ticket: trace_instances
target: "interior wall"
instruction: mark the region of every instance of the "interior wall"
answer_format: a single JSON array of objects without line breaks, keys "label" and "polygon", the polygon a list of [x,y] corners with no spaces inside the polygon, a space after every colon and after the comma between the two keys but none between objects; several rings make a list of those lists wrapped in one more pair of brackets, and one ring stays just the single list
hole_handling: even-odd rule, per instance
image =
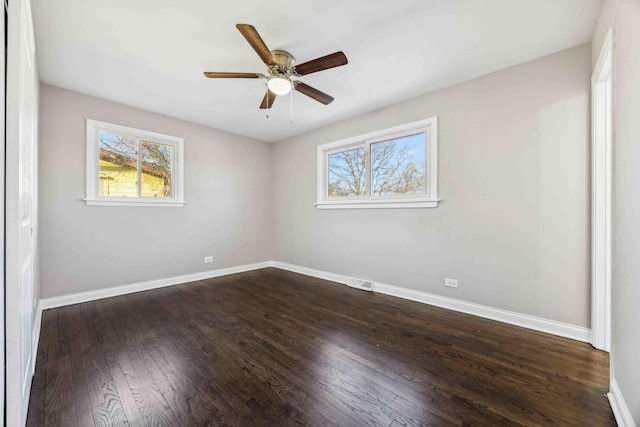
[{"label": "interior wall", "polygon": [[[590,327],[589,238],[590,91],[591,45],[583,45],[332,125],[275,144],[273,156],[274,218],[274,260],[399,286],[585,327]],[[443,201],[436,209],[388,209],[316,210],[316,147],[321,144],[430,117],[439,116],[439,194]],[[459,289],[444,288],[444,277],[459,279]]]},{"label": "interior wall", "polygon": [[612,330],[611,373],[618,385],[636,425],[640,425],[640,329],[640,265],[637,258],[640,253],[640,200],[637,195],[640,182],[640,72],[640,57],[638,49],[640,45],[640,2],[636,0],[605,0],[593,41],[593,57],[596,62],[608,29],[613,28],[613,149],[612,240]]},{"label": "interior wall", "polygon": [[[270,144],[235,135],[50,86],[42,84],[40,95],[40,163],[39,168],[40,214],[40,296],[44,298],[82,292],[269,260],[271,256],[271,202],[269,180],[271,175]],[[185,197],[186,205],[181,208],[87,206],[83,201],[85,194],[86,118],[148,130],[184,138]],[[213,256],[214,263],[203,264],[204,256]]]}]

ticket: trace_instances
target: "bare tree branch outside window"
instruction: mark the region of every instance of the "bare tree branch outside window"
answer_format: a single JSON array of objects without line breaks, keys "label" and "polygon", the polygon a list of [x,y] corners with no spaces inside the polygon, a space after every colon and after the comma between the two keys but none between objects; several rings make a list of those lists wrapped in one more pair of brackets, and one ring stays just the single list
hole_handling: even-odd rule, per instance
[{"label": "bare tree branch outside window", "polygon": [[424,134],[418,134],[371,144],[371,165],[372,195],[413,194],[425,194],[425,151]]},{"label": "bare tree branch outside window", "polygon": [[[139,190],[142,197],[172,197],[172,146],[143,141],[139,143],[137,138],[101,132],[99,138],[100,162],[101,195],[131,196],[136,198]],[[138,154],[140,154],[140,177],[142,182],[138,182]]]},{"label": "bare tree branch outside window", "polygon": [[[163,179],[162,197],[172,197],[171,190],[172,190],[171,179],[172,150],[170,146],[153,143],[143,142],[141,145],[141,151],[142,173],[158,177]],[[142,196],[157,196],[157,194],[146,194],[143,192]]]},{"label": "bare tree branch outside window", "polygon": [[329,197],[342,197],[366,195],[366,156],[365,147],[354,149],[331,154],[328,156],[329,168],[329,176],[328,193]]},{"label": "bare tree branch outside window", "polygon": [[[371,150],[371,188],[369,194],[379,196],[390,195],[425,194],[426,190],[425,171],[425,133],[421,133],[370,144]],[[366,158],[367,154],[364,147],[328,154],[328,197],[350,197],[367,195]]]}]

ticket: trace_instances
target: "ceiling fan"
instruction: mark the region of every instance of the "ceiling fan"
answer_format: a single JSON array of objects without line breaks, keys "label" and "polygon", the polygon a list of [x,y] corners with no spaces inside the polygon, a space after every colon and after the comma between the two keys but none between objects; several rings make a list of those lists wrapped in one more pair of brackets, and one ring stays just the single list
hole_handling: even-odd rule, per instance
[{"label": "ceiling fan", "polygon": [[232,78],[267,79],[267,91],[260,106],[261,109],[270,109],[278,95],[287,95],[292,89],[302,93],[326,105],[332,102],[334,98],[298,80],[293,80],[293,77],[299,77],[320,71],[344,65],[348,63],[347,59],[344,53],[340,51],[297,65],[292,54],[283,50],[269,50],[257,31],[252,25],[244,24],[237,24],[236,27],[260,57],[267,67],[268,75],[257,73],[223,72],[205,72],[204,75],[209,78]]}]

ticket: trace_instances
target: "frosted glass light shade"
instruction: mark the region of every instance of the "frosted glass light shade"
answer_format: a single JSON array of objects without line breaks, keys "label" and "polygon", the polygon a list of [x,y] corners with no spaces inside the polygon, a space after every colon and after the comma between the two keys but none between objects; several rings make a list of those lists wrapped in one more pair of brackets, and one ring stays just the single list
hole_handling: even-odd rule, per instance
[{"label": "frosted glass light shade", "polygon": [[290,80],[286,78],[277,76],[273,76],[268,79],[267,84],[269,90],[277,95],[285,95],[292,90],[292,84]]}]

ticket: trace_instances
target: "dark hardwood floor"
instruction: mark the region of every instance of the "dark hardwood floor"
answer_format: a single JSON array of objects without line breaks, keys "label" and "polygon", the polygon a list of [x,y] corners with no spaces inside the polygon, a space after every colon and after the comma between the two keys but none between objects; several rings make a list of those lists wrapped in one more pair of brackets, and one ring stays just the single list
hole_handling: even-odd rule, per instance
[{"label": "dark hardwood floor", "polygon": [[276,269],[266,269],[44,311],[27,426],[282,426],[293,425],[380,426],[447,425],[491,426],[514,425],[573,426],[612,426],[616,424],[604,393],[608,390],[608,355],[582,343],[383,295],[355,290],[344,286]]}]

